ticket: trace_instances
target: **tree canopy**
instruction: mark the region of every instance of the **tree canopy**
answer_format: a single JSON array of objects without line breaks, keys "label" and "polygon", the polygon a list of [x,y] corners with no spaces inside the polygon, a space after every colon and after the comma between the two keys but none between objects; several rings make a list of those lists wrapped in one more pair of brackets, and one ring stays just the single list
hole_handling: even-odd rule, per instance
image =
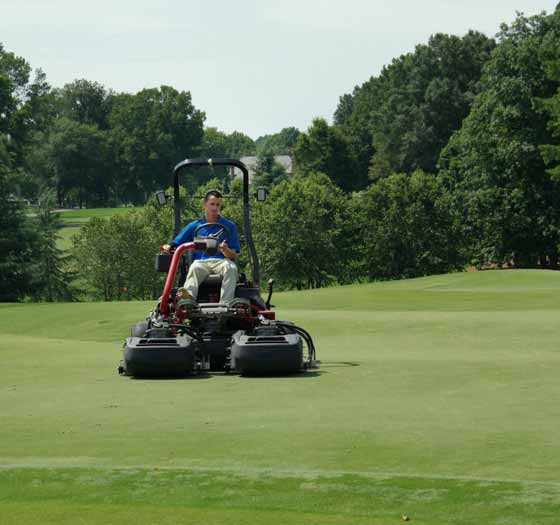
[{"label": "tree canopy", "polygon": [[462,127],[452,138],[442,153],[440,161],[441,176],[455,196],[456,205],[464,210],[464,230],[469,239],[473,260],[478,263],[491,262],[510,262],[518,266],[531,266],[557,262],[560,225],[559,184],[547,171],[541,155],[541,146],[554,141],[546,112],[542,110],[541,100],[553,97],[559,86],[558,81],[547,74],[547,64],[551,59],[558,61],[560,57],[557,46],[554,57],[550,56],[549,38],[557,40],[560,18],[557,12],[550,16],[540,15],[529,18],[519,15],[511,25],[503,25],[499,37],[499,44],[485,69],[481,82],[481,91]]},{"label": "tree canopy", "polygon": [[287,127],[276,133],[259,137],[255,142],[257,155],[261,155],[265,152],[274,155],[286,155],[291,154],[294,147],[297,142],[300,132],[296,127]]},{"label": "tree canopy", "polygon": [[202,142],[205,114],[193,106],[190,92],[180,92],[168,85],[159,88],[145,89],[135,94],[121,94],[113,96],[113,107],[109,118],[118,166],[118,174],[130,191],[136,190],[138,199],[144,203],[148,193],[167,185],[172,167],[181,159],[191,156]]},{"label": "tree canopy", "polygon": [[459,128],[479,90],[479,82],[483,66],[489,58],[496,43],[479,32],[469,31],[464,37],[442,34],[433,35],[427,44],[418,44],[414,52],[403,55],[384,68],[379,76],[371,78],[361,86],[356,87],[352,95],[343,95],[335,112],[335,123],[343,127],[351,138],[356,157],[361,160],[360,169],[365,170],[364,162],[368,162],[370,169],[370,177],[374,179],[396,172],[410,173],[417,169],[434,172],[440,151],[444,147],[453,131]]},{"label": "tree canopy", "polygon": [[347,191],[360,188],[363,184],[360,179],[356,179],[355,160],[347,137],[340,128],[331,126],[323,119],[316,118],[306,133],[301,133],[294,148],[294,156],[296,165],[299,172],[306,173],[320,172],[325,174],[341,188]]}]

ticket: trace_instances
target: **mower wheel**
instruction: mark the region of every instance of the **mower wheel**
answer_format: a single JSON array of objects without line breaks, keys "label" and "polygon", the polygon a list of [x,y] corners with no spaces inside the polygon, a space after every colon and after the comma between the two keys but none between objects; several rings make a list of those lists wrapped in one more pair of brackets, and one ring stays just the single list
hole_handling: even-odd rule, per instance
[{"label": "mower wheel", "polygon": [[145,321],[143,321],[131,326],[131,336],[134,337],[144,337],[146,334],[147,329],[148,331],[148,323]]}]

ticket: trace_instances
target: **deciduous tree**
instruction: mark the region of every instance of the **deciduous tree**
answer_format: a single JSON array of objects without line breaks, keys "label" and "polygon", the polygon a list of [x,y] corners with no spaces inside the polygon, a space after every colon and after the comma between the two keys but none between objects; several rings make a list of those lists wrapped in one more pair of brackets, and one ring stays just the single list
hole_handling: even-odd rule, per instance
[{"label": "deciduous tree", "polygon": [[325,174],[336,184],[344,190],[348,191],[361,188],[363,181],[355,178],[355,159],[352,154],[347,138],[337,126],[329,126],[325,119],[313,119],[312,124],[306,132],[300,134],[294,149],[294,155],[296,170],[300,173],[307,173],[320,172]]},{"label": "deciduous tree", "polygon": [[436,176],[417,171],[411,175],[395,174],[376,181],[368,189],[353,196],[353,208],[354,224],[359,224],[359,231],[354,231],[354,240],[359,246],[360,274],[372,279],[407,278],[438,273],[443,273],[462,268],[465,262],[463,257],[460,230],[457,226],[457,218],[451,205],[451,197]]},{"label": "deciduous tree", "polygon": [[135,194],[135,201],[144,202],[152,191],[168,185],[172,168],[180,160],[193,155],[202,141],[205,114],[193,107],[190,92],[180,92],[169,86],[162,86],[157,89],[145,89],[134,95],[122,94],[114,96],[112,112],[109,119],[112,129],[111,134],[115,146],[119,168],[119,178],[123,183],[119,193]]},{"label": "deciduous tree", "polygon": [[455,207],[464,211],[464,232],[470,240],[474,263],[513,263],[517,266],[556,265],[560,235],[560,185],[547,172],[539,149],[542,144],[550,144],[554,140],[547,125],[549,118],[539,101],[554,96],[560,83],[547,75],[546,63],[550,58],[549,38],[557,42],[560,26],[558,14],[548,16],[542,15],[527,18],[520,14],[511,25],[504,25],[499,36],[499,44],[486,68],[482,81],[482,89],[460,131],[453,136],[441,157],[442,176],[455,195]]},{"label": "deciduous tree", "polygon": [[255,233],[260,255],[263,278],[272,277],[283,287],[312,288],[324,286],[345,275],[349,254],[347,250],[345,231],[349,219],[346,198],[343,192],[325,174],[309,174],[305,176],[299,176],[275,186],[272,190],[269,198],[258,210]]}]

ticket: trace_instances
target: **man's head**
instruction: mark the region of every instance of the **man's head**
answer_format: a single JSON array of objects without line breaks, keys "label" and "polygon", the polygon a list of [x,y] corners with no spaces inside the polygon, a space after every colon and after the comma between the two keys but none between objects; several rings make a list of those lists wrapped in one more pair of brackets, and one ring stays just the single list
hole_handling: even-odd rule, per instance
[{"label": "man's head", "polygon": [[204,199],[204,206],[205,216],[208,222],[215,222],[217,219],[221,208],[222,200],[222,194],[219,190],[211,189],[206,192]]}]

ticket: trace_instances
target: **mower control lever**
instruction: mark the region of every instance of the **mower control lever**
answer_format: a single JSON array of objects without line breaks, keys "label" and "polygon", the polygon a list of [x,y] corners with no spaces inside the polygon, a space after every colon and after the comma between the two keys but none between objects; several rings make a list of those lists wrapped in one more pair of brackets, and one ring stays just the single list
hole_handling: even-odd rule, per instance
[{"label": "mower control lever", "polygon": [[274,280],[271,277],[268,282],[268,295],[267,299],[265,303],[267,309],[270,309],[271,305],[270,303],[273,291]]}]

